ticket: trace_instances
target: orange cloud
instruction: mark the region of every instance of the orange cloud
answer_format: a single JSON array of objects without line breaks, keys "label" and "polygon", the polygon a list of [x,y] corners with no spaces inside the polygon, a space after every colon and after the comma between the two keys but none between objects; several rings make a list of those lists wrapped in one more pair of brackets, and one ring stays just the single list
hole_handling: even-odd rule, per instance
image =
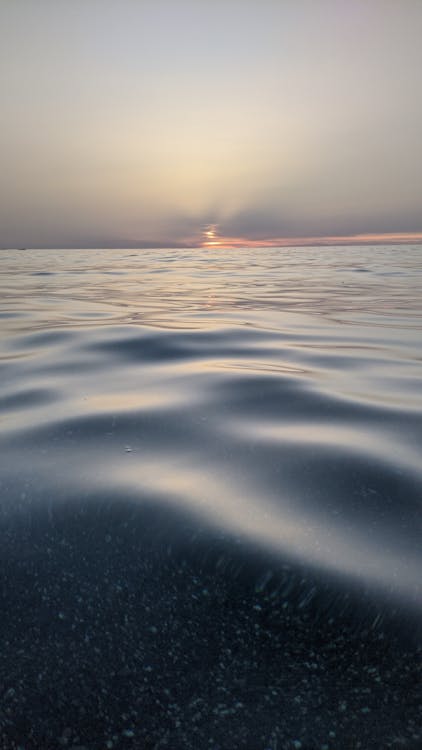
[{"label": "orange cloud", "polygon": [[244,237],[237,237],[219,236],[215,229],[211,238],[206,234],[199,246],[204,247],[218,246],[223,248],[252,247],[280,247],[313,246],[348,245],[371,244],[416,244],[422,242],[422,233],[366,233],[350,235],[343,235],[300,237],[279,237],[262,240],[257,239],[252,240]]}]

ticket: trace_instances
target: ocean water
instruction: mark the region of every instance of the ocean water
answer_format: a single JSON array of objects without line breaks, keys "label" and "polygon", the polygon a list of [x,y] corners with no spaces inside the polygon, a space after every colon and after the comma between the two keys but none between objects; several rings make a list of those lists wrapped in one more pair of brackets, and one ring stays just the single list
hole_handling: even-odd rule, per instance
[{"label": "ocean water", "polygon": [[422,556],[422,248],[418,246],[165,250],[1,250],[0,254],[0,548],[2,575],[0,677],[3,687],[0,729],[0,748],[144,748],[253,750],[421,747],[420,647]]}]

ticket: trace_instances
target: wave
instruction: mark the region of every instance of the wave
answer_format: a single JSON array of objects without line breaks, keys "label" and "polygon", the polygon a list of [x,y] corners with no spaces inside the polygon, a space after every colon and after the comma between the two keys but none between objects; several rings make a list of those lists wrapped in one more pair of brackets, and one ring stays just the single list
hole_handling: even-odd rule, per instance
[{"label": "wave", "polygon": [[[30,678],[36,681],[44,658],[50,676],[58,658],[69,682],[73,671],[66,652],[75,654],[77,673],[95,717],[86,733],[93,748],[115,740],[100,727],[102,713],[92,705],[99,684],[112,708],[114,727],[125,702],[157,706],[141,731],[134,716],[121,720],[120,734],[143,747],[209,747],[252,747],[305,747],[345,747],[354,726],[366,742],[414,741],[410,717],[404,727],[397,708],[418,642],[421,608],[422,364],[420,355],[422,266],[420,248],[380,248],[331,249],[159,252],[89,251],[26,251],[24,258],[2,253],[2,328],[0,339],[1,560],[6,573],[3,605],[17,621],[16,635],[4,622],[12,653],[26,653]],[[47,728],[52,714],[39,708],[28,747],[50,747]],[[77,702],[67,713],[83,736],[80,702],[56,676],[57,688]],[[1,737],[5,748],[23,740],[13,721]],[[382,688],[385,699],[381,723],[375,706]],[[371,665],[355,685],[362,658]],[[81,679],[84,660],[96,676]],[[283,718],[276,708],[282,694],[287,708]],[[255,726],[257,712],[265,716],[262,727]],[[19,706],[25,693],[13,686]],[[6,653],[2,665],[15,674]],[[207,669],[216,687],[206,688]]]}]

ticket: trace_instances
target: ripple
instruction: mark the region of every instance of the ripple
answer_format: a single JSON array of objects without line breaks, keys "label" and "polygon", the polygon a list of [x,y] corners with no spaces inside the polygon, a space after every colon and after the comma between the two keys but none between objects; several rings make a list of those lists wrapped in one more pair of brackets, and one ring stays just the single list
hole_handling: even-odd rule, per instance
[{"label": "ripple", "polygon": [[[340,747],[346,747],[351,735],[339,712],[311,702],[326,693],[335,707],[338,695],[350,705],[353,727],[368,747],[388,747],[397,730],[410,737],[392,682],[402,686],[417,662],[415,650],[421,622],[422,374],[422,258],[419,250],[378,248],[235,251],[25,251],[24,262],[16,252],[1,255],[0,396],[0,557],[6,572],[2,608],[8,617],[8,647],[0,658],[0,671],[36,681],[45,669],[59,696],[73,694],[72,661],[81,685],[87,685],[83,664],[96,664],[92,671],[109,705],[124,694],[121,681],[139,694],[163,697],[162,679],[184,704],[179,714],[191,723],[190,702],[195,696],[219,706],[218,685],[241,695],[249,710],[227,715],[238,733],[247,727],[250,748],[263,746],[255,731],[256,707],[272,726],[279,720],[295,728],[297,705],[307,706],[308,746],[326,744],[320,725],[337,721]],[[215,722],[203,719],[199,748],[208,747],[210,721],[225,748],[229,720],[218,714]],[[368,733],[359,734],[369,694],[374,696]],[[161,741],[151,712],[145,711],[145,726]],[[61,717],[60,699],[46,719],[55,726]],[[380,685],[363,668],[373,661],[382,678]],[[317,681],[311,664],[325,665]],[[37,276],[49,274],[48,287]]]},{"label": "ripple", "polygon": [[40,389],[32,389],[23,391],[15,392],[7,396],[0,397],[0,413],[9,411],[24,410],[51,403],[59,397],[53,390]]}]

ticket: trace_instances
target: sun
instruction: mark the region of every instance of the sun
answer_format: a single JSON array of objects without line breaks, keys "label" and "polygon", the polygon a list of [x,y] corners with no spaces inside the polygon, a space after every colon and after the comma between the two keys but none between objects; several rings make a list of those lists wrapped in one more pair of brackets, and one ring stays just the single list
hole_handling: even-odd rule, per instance
[{"label": "sun", "polygon": [[204,246],[219,246],[221,243],[218,237],[218,225],[214,224],[210,224],[205,226],[202,231],[203,237],[204,238],[202,244]]}]

